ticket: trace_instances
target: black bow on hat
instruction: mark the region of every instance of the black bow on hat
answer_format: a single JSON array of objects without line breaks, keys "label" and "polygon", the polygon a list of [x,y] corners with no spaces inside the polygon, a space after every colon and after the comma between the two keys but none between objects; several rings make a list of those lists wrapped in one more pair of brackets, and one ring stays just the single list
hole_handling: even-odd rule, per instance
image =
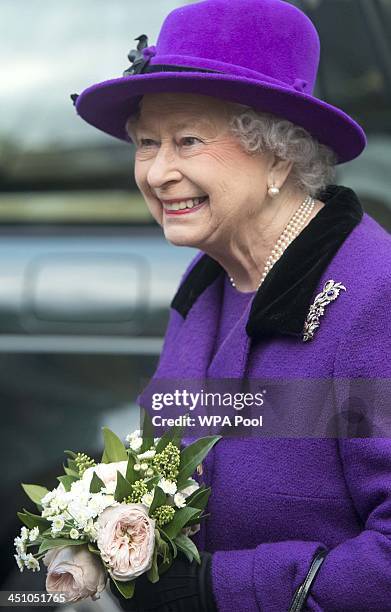
[{"label": "black bow on hat", "polygon": [[123,76],[127,76],[141,73],[150,60],[151,54],[146,57],[143,55],[142,51],[148,47],[148,39],[147,35],[143,34],[134,39],[139,41],[137,45],[137,49],[133,49],[129,51],[128,56],[129,61],[131,62],[131,66],[123,72]]}]

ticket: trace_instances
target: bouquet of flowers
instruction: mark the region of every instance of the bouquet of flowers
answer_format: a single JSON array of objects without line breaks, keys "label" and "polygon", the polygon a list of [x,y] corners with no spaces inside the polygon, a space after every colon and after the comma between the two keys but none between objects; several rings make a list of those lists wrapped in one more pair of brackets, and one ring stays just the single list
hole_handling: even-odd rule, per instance
[{"label": "bouquet of flowers", "polygon": [[37,507],[40,514],[34,514],[24,509],[17,514],[24,525],[15,541],[16,553],[15,558],[20,570],[39,570],[41,558],[47,568],[46,589],[48,593],[62,593],[66,601],[76,601],[90,597],[95,600],[105,588],[109,576],[124,598],[128,599],[133,596],[137,577],[143,574],[153,583],[158,581],[161,574],[169,568],[178,551],[182,551],[190,562],[194,559],[200,564],[199,552],[190,537],[200,529],[200,521],[209,515],[204,513],[211,489],[193,479],[193,473],[221,436],[206,436],[181,449],[180,428],[176,427],[165,432],[161,438],[153,438],[153,425],[145,412],[142,434],[137,430],[126,436],[126,446],[114,432],[104,426],[104,451],[100,464],[83,453],[67,451],[67,464],[56,488],[50,491],[41,485],[21,484],[24,490]]}]

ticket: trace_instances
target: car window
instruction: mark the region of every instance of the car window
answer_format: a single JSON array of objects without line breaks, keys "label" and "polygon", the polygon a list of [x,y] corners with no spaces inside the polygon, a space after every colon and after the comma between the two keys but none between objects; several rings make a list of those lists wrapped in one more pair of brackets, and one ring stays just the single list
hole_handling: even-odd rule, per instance
[{"label": "car window", "polygon": [[368,132],[391,132],[391,48],[390,44],[391,8],[389,0],[305,0],[296,4],[305,10],[317,27],[321,41],[321,58],[316,93],[325,100],[342,108],[360,122]]},{"label": "car window", "polygon": [[152,219],[135,185],[133,175],[133,148],[130,144],[116,140],[90,126],[77,116],[70,98],[70,93],[78,93],[93,83],[121,76],[123,71],[129,67],[128,52],[137,45],[135,38],[143,33],[148,35],[150,44],[154,44],[163,19],[173,9],[183,4],[183,0],[149,0],[143,3],[134,3],[127,0],[69,0],[62,2],[47,0],[32,3],[21,0],[2,0],[0,4],[0,37],[2,53],[2,86],[0,90],[0,106],[7,111],[0,113],[0,224],[16,223],[149,224]]}]

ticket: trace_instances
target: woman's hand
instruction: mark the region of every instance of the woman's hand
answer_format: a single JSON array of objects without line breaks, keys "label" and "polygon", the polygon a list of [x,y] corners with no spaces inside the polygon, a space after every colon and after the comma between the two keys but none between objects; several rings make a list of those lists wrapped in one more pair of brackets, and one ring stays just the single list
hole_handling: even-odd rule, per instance
[{"label": "woman's hand", "polygon": [[144,574],[136,579],[134,596],[128,600],[124,599],[110,579],[111,592],[118,598],[121,609],[131,612],[145,612],[153,610],[157,612],[206,612],[217,612],[211,585],[211,554],[207,552],[200,552],[201,566],[193,560],[191,564],[186,557],[178,551],[178,555],[168,570],[162,575],[157,583],[151,583]]}]

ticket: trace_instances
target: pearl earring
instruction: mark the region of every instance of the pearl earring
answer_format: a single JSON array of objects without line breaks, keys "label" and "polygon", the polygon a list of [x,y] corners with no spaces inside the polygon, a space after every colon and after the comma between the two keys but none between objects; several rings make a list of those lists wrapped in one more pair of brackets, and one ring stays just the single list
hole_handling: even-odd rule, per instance
[{"label": "pearl earring", "polygon": [[268,188],[268,193],[271,198],[274,198],[279,195],[280,191],[281,190],[277,187],[276,187],[274,183],[273,184],[272,186]]}]

